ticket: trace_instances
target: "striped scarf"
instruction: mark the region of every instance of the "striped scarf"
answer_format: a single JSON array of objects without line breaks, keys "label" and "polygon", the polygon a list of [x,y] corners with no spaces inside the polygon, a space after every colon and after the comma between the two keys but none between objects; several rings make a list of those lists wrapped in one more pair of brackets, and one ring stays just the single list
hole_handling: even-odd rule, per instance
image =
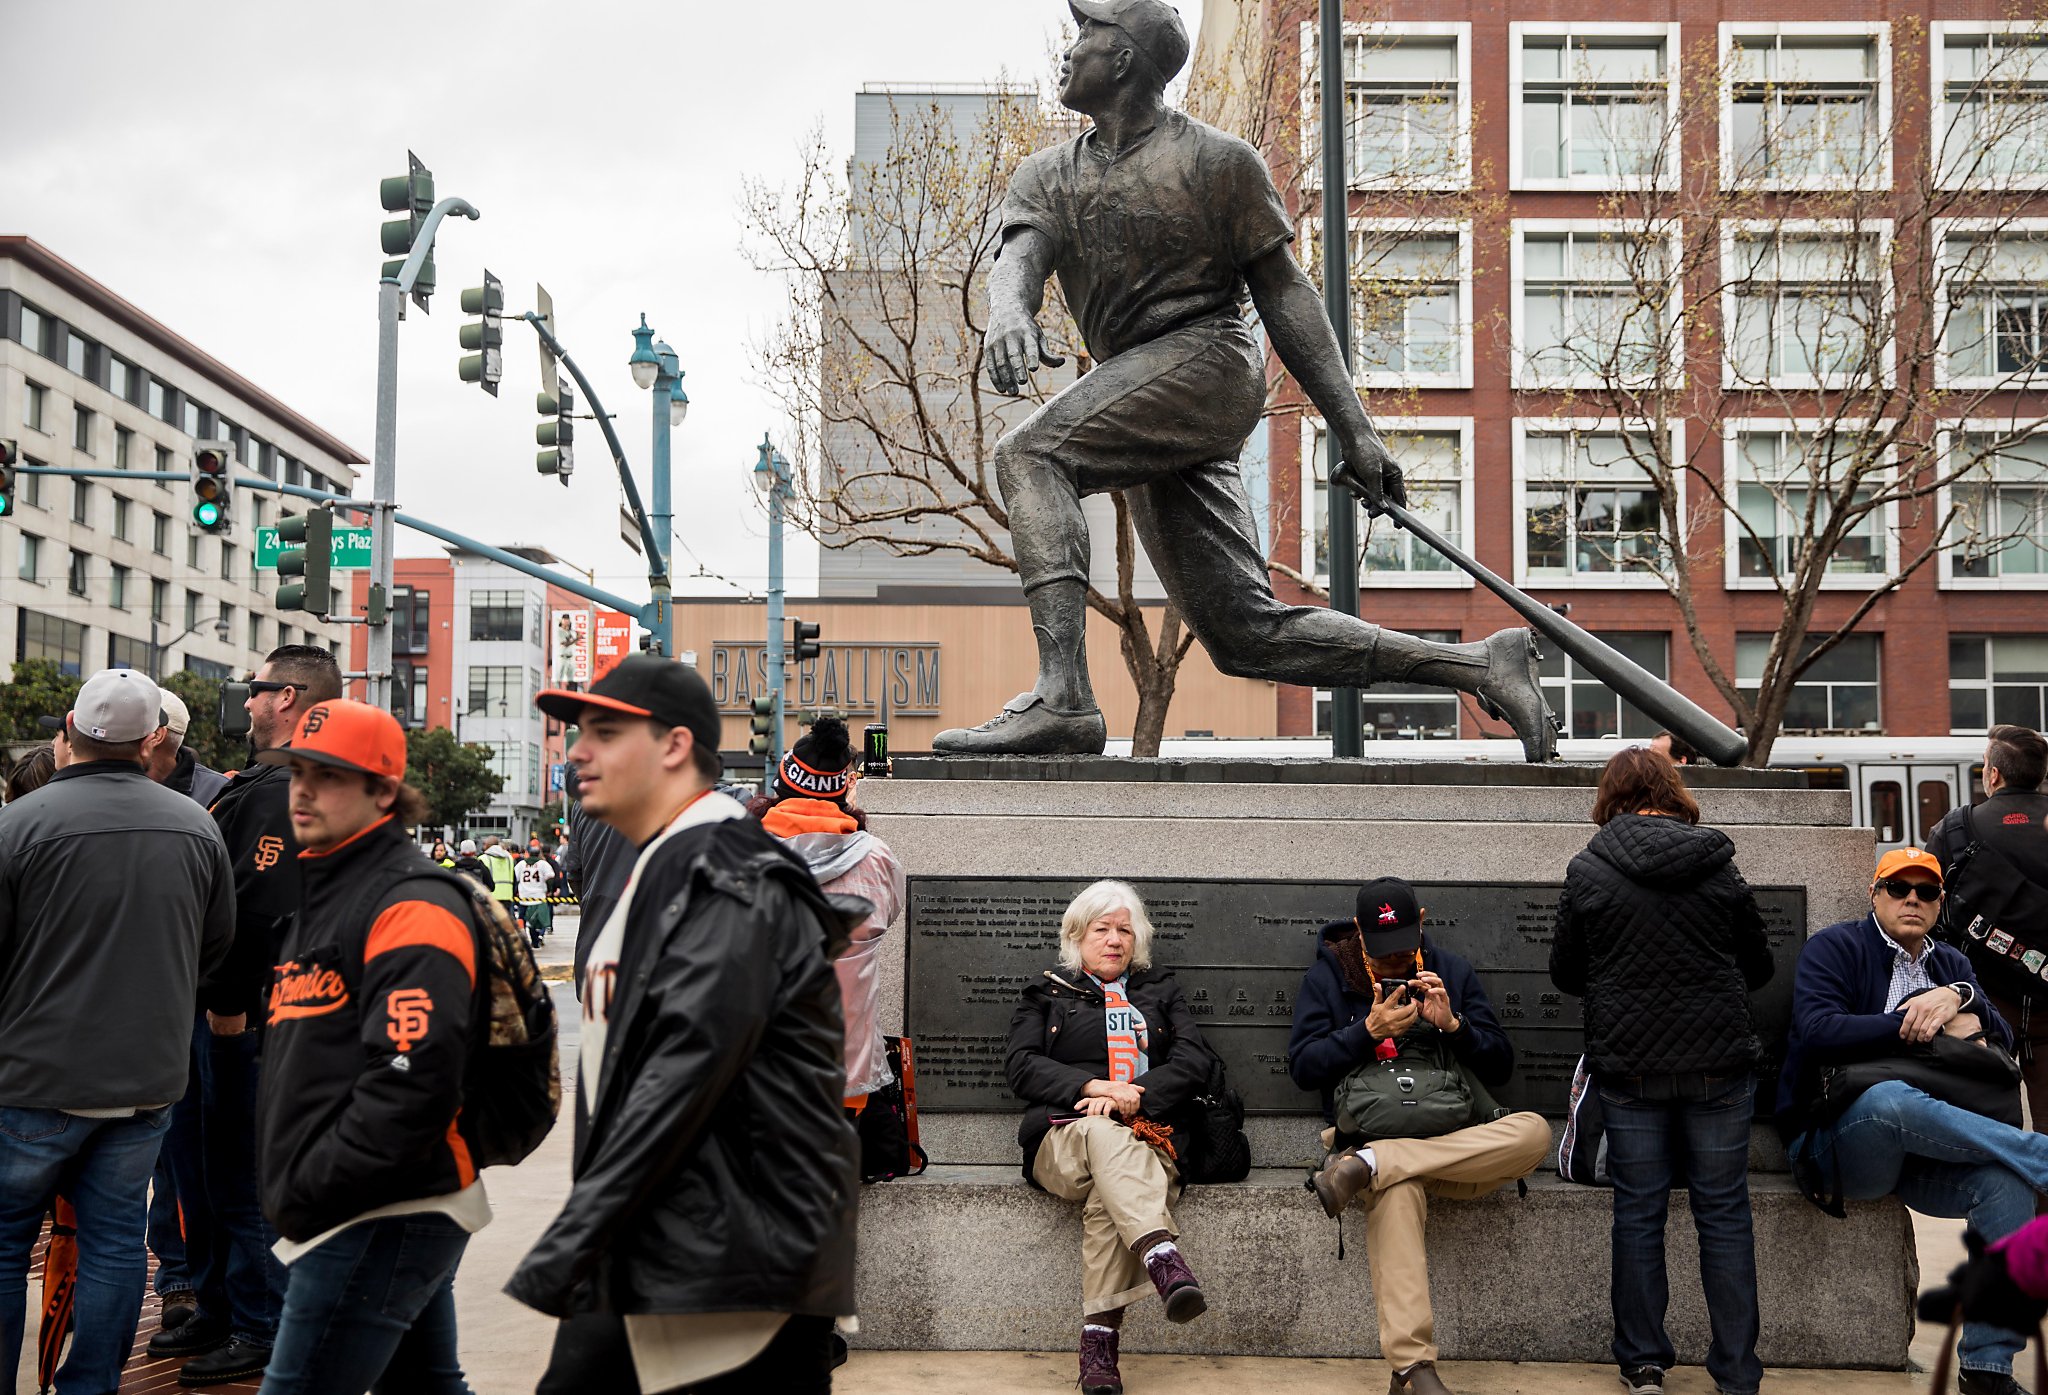
[{"label": "striped scarf", "polygon": [[1094,979],[1103,990],[1105,1001],[1105,1024],[1108,1046],[1109,1080],[1118,1083],[1130,1083],[1150,1069],[1147,1053],[1149,1037],[1145,1018],[1127,998],[1125,977],[1109,982]]}]

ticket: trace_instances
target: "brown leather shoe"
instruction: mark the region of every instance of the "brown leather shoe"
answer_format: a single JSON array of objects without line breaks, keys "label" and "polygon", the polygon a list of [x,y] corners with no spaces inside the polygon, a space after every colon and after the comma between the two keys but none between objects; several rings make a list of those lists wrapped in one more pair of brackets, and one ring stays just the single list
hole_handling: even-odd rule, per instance
[{"label": "brown leather shoe", "polygon": [[1330,1159],[1322,1170],[1312,1175],[1311,1184],[1328,1216],[1333,1219],[1338,1217],[1355,1196],[1369,1188],[1374,1178],[1374,1169],[1354,1150],[1347,1150]]},{"label": "brown leather shoe", "polygon": [[1396,1372],[1392,1376],[1388,1395],[1454,1395],[1438,1376],[1433,1362],[1421,1362],[1404,1373]]}]

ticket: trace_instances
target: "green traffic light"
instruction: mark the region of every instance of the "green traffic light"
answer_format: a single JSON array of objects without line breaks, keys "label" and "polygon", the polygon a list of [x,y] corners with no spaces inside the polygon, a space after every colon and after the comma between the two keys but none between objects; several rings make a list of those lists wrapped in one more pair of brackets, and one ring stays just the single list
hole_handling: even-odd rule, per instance
[{"label": "green traffic light", "polygon": [[205,501],[194,506],[193,515],[194,519],[202,528],[211,529],[219,523],[222,516],[222,509],[218,503],[211,501]]}]

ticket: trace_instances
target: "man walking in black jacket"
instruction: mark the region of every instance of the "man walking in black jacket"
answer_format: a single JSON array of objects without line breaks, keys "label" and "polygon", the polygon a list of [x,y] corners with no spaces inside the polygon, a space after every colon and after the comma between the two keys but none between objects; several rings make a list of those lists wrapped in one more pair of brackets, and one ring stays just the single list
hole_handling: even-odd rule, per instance
[{"label": "man walking in black jacket", "polygon": [[[189,1321],[150,1340],[152,1357],[188,1357],[178,1377],[184,1386],[206,1386],[259,1375],[269,1359],[284,1298],[285,1272],[270,1250],[277,1237],[263,1217],[258,1181],[256,1108],[262,1041],[262,1001],[287,922],[300,905],[300,881],[288,805],[290,773],[276,764],[258,763],[233,777],[211,807],[231,857],[236,882],[237,920],[234,950],[203,990],[193,1046],[199,1085],[197,1119],[189,1132],[181,1119],[180,1138],[198,1140],[173,1149],[172,1166],[179,1192],[202,1190],[210,1226],[186,1237],[198,1308]],[[249,685],[250,742],[257,755],[286,745],[308,708],[341,695],[341,677],[333,656],[323,649],[294,645],[273,650]]]},{"label": "man walking in black jacket", "polygon": [[511,1296],[563,1319],[540,1394],[690,1390],[703,1395],[807,1395],[828,1390],[833,1318],[852,1313],[858,1146],[841,1107],[844,1079],[838,986],[828,954],[828,909],[808,872],[730,798],[718,792],[720,717],[708,687],[692,669],[652,656],[631,656],[585,693],[550,689],[536,700],[545,713],[582,729],[568,758],[578,771],[584,808],[642,850],[627,889],[591,948],[584,990],[573,1187],[565,1206],[506,1286]]},{"label": "man walking in black jacket", "polygon": [[259,763],[290,770],[290,812],[306,896],[285,938],[269,993],[260,1116],[264,1212],[284,1238],[276,1248],[291,1272],[282,1321],[263,1385],[264,1395],[359,1395],[367,1389],[466,1395],[458,1358],[452,1285],[469,1236],[490,1220],[489,1208],[459,1124],[479,975],[478,942],[466,896],[448,875],[428,862],[404,830],[426,817],[425,799],[403,782],[407,746],[392,715],[362,702],[334,700],[310,708],[290,745],[259,753]]},{"label": "man walking in black jacket", "polygon": [[113,1391],[132,1344],[146,1280],[145,1229],[149,1182],[173,1103],[186,1092],[191,1018],[200,978],[226,955],[235,925],[234,887],[221,837],[202,809],[147,779],[140,766],[142,743],[160,726],[157,686],[135,670],[97,673],[82,687],[67,720],[72,760],[45,785],[0,810],[0,1176],[0,1371],[12,1378],[21,1352],[28,1262],[42,1220],[60,1186],[76,1211],[78,1252],[73,1349],[58,1377],[60,1390]]}]

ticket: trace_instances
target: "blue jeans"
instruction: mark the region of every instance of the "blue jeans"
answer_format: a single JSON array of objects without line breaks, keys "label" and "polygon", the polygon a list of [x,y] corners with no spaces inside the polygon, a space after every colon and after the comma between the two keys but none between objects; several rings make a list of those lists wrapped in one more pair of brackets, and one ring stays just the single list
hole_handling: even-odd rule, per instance
[{"label": "blue jeans", "polygon": [[469,1235],[445,1215],[422,1214],[381,1219],[349,1227],[291,1265],[282,1321],[261,1389],[262,1395],[436,1395],[470,1395],[457,1355],[457,1323],[451,1287]]},{"label": "blue jeans", "polygon": [[1653,1076],[1600,1079],[1599,1088],[1613,1193],[1611,1299],[1615,1330],[1612,1353],[1621,1368],[1670,1368],[1676,1355],[1665,1328],[1668,1294],[1664,1241],[1671,1189],[1676,1181],[1685,1185],[1698,1239],[1702,1284],[1712,1332],[1706,1365],[1719,1390],[1737,1395],[1755,1395],[1764,1371],[1755,1351],[1761,1325],[1747,1176],[1754,1082],[1750,1077]]},{"label": "blue jeans", "polygon": [[170,1163],[167,1132],[166,1142],[154,1168],[147,1219],[147,1245],[159,1262],[152,1284],[159,1295],[192,1288],[183,1233],[180,1206]]},{"label": "blue jeans", "polygon": [[119,1119],[85,1119],[49,1109],[0,1107],[0,1372],[15,1373],[23,1344],[28,1268],[43,1219],[61,1188],[76,1212],[78,1254],[72,1349],[56,1377],[58,1395],[113,1395],[132,1346],[146,1285],[145,1234],[149,1183],[169,1115],[167,1106]]},{"label": "blue jeans", "polygon": [[[1966,1218],[1989,1242],[2004,1238],[2034,1218],[2036,1193],[2048,1194],[2048,1136],[2020,1130],[1942,1102],[1903,1082],[1887,1081],[1868,1089],[1839,1117],[1833,1128],[1794,1139],[1794,1155],[1810,1155],[1826,1179],[1839,1161],[1843,1198],[1864,1201],[1895,1193],[1908,1208],[1933,1217]],[[2017,1334],[1979,1324],[1965,1324],[1959,1350],[1963,1368],[2006,1373],[2026,1340]]]}]

